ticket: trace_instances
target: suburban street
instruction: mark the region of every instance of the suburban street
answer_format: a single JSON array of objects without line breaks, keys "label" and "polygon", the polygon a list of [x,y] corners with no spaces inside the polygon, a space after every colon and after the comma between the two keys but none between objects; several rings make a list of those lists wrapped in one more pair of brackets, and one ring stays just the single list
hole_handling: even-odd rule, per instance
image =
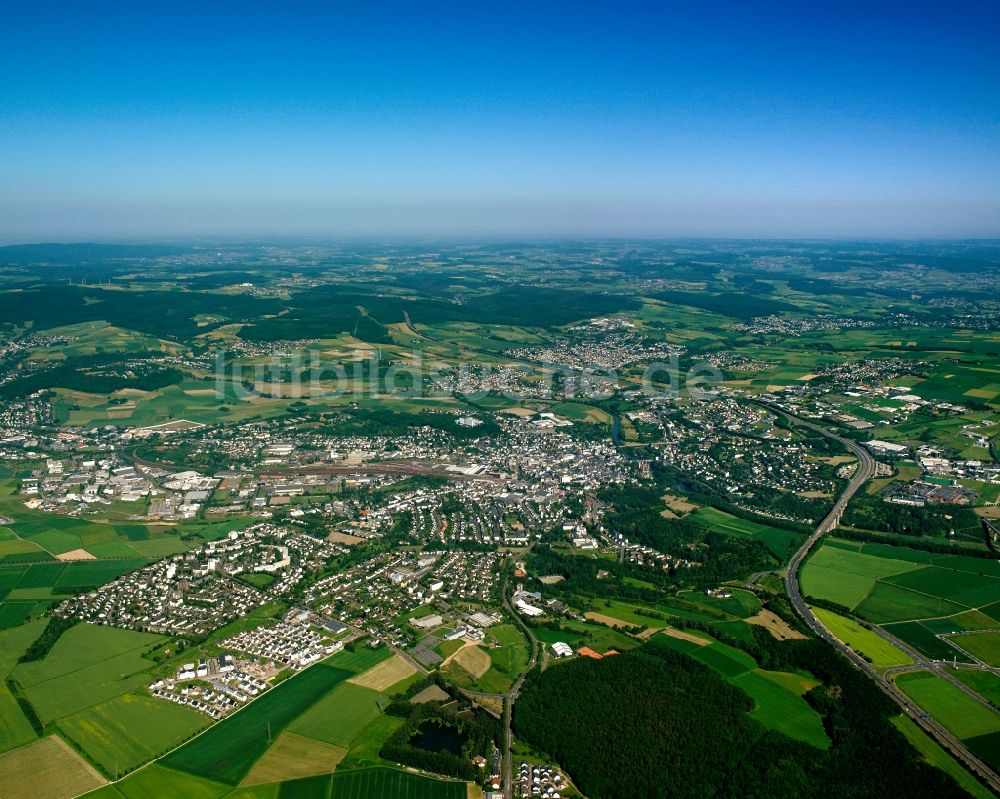
[{"label": "suburban street", "polygon": [[503,790],[507,799],[513,799],[513,777],[512,773],[513,759],[513,738],[511,729],[513,708],[520,690],[528,673],[533,670],[538,660],[540,648],[538,640],[531,629],[511,605],[507,591],[508,585],[505,579],[502,589],[503,604],[507,611],[526,634],[531,645],[531,651],[528,663],[525,669],[511,687],[504,699],[505,749],[503,780]]}]

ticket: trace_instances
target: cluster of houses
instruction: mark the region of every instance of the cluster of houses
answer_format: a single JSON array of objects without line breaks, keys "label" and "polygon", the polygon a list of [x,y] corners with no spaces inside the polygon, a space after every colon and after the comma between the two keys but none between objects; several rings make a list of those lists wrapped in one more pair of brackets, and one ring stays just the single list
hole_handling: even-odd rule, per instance
[{"label": "cluster of houses", "polygon": [[[415,643],[421,633],[443,625],[446,618],[457,617],[453,607],[460,604],[480,606],[495,601],[499,574],[500,556],[495,552],[392,553],[365,560],[341,572],[322,578],[310,586],[305,593],[305,601],[319,613],[395,646],[408,647]],[[404,618],[425,605],[438,609],[424,613],[407,623]]]},{"label": "cluster of houses", "polygon": [[664,571],[695,568],[700,567],[700,563],[678,555],[667,554],[646,545],[630,541],[623,534],[611,531],[604,531],[601,535],[602,541],[606,546],[618,549],[620,561]]},{"label": "cluster of houses", "polygon": [[778,315],[768,315],[754,318],[748,322],[731,325],[731,329],[737,332],[752,335],[800,336],[805,333],[819,331],[833,331],[863,328],[874,328],[886,323],[872,320],[826,315],[811,316],[807,318]]},{"label": "cluster of houses", "polygon": [[196,663],[187,663],[180,667],[175,678],[161,678],[148,685],[147,689],[152,696],[186,706],[204,713],[212,718],[217,719],[236,709],[268,689],[269,685],[264,675],[276,673],[270,663],[262,667],[258,664],[246,661],[236,661],[231,654],[223,654],[216,658],[202,659]]},{"label": "cluster of houses", "polygon": [[226,648],[279,662],[295,670],[303,668],[342,649],[344,645],[341,640],[335,640],[328,635],[313,628],[307,623],[298,621],[297,617],[293,616],[296,623],[285,621],[241,632],[221,642],[221,646]]},{"label": "cluster of houses", "polygon": [[653,411],[659,418],[664,439],[657,446],[659,459],[715,487],[737,504],[753,509],[757,496],[770,496],[777,492],[792,491],[804,497],[827,497],[834,488],[831,476],[824,469],[825,465],[806,444],[791,437],[786,432],[775,427],[773,416],[760,409],[738,401],[732,397],[718,397],[706,401],[686,403],[681,412],[677,405],[652,404]]},{"label": "cluster of houses", "polygon": [[516,777],[517,789],[521,799],[529,799],[535,797],[542,799],[559,799],[567,789],[567,784],[561,773],[552,766],[532,764],[525,761],[521,761]]},{"label": "cluster of houses", "polygon": [[[227,536],[182,554],[173,555],[89,592],[66,601],[56,608],[55,614],[96,623],[167,634],[201,636],[245,614],[276,596],[281,596],[346,549],[339,545],[266,523],[262,523],[231,532]],[[267,586],[262,588],[240,577],[255,574],[266,575]]]},{"label": "cluster of houses", "polygon": [[632,321],[621,317],[600,317],[576,326],[570,329],[565,337],[557,339],[546,347],[522,347],[506,351],[510,357],[579,370],[611,370],[639,363],[661,362],[684,354],[686,349],[680,345],[663,342],[651,341],[643,336]]}]

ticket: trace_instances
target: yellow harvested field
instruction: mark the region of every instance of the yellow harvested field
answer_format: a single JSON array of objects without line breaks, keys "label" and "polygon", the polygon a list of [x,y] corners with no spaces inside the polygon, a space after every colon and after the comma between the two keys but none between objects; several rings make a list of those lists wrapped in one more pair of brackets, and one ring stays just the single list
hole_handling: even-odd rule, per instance
[{"label": "yellow harvested field", "polygon": [[[585,618],[613,628],[629,628],[639,626],[639,625],[621,620],[622,619],[591,611],[585,612]],[[642,626],[654,627],[658,624],[664,623],[652,618]]]},{"label": "yellow harvested field", "polygon": [[429,702],[436,701],[445,702],[449,700],[450,696],[442,689],[438,685],[434,684],[422,690],[410,699],[411,703],[416,704],[423,704]]},{"label": "yellow harvested field", "polygon": [[672,637],[683,640],[702,646],[708,645],[711,641],[693,634],[671,627],[667,627],[662,630],[662,632]]},{"label": "yellow harvested field", "polygon": [[456,663],[468,672],[475,678],[478,679],[488,671],[491,665],[491,660],[488,653],[477,645],[467,645],[452,655],[448,660]]},{"label": "yellow harvested field", "polygon": [[0,795],[5,799],[69,799],[104,785],[108,782],[60,738],[56,736],[49,736],[0,755]]},{"label": "yellow harvested field", "polygon": [[274,743],[256,763],[240,785],[248,786],[331,773],[346,754],[346,748],[320,741],[288,731],[283,731]]},{"label": "yellow harvested field", "polygon": [[668,494],[664,494],[662,499],[670,510],[683,514],[689,513],[697,509],[699,506],[689,501],[684,497]]},{"label": "yellow harvested field", "polygon": [[503,413],[511,414],[522,418],[526,418],[535,415],[538,411],[529,408],[519,407],[512,407],[502,410]]},{"label": "yellow harvested field", "polygon": [[56,555],[57,560],[66,561],[96,560],[94,555],[82,548],[76,549]]},{"label": "yellow harvested field", "polygon": [[785,621],[771,611],[767,610],[762,610],[755,616],[745,619],[746,623],[763,627],[769,631],[773,637],[779,640],[804,639],[804,635],[790,627]]},{"label": "yellow harvested field", "polygon": [[377,691],[383,691],[416,673],[417,669],[398,654],[387,660],[382,661],[363,673],[349,679],[348,682]]},{"label": "yellow harvested field", "polygon": [[327,537],[327,541],[344,544],[348,546],[359,544],[367,540],[365,538],[340,532],[331,532]]}]

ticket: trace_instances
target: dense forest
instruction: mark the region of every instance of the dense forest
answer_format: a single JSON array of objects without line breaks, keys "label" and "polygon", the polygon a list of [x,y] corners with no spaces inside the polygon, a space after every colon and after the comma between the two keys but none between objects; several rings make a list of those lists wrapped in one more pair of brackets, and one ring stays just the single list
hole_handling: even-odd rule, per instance
[{"label": "dense forest", "polygon": [[881,531],[908,536],[947,537],[951,530],[961,533],[978,535],[980,527],[978,517],[968,508],[949,506],[930,506],[920,507],[887,503],[879,497],[860,494],[854,497],[845,511],[842,521],[844,525],[864,529]]},{"label": "dense forest", "polygon": [[171,367],[162,367],[151,364],[141,369],[132,368],[126,375],[124,367],[107,363],[108,358],[87,358],[83,359],[69,359],[53,367],[16,373],[14,378],[0,387],[0,398],[8,399],[28,395],[40,390],[58,387],[78,391],[97,394],[107,394],[126,388],[153,391],[180,382],[184,377],[183,372]]},{"label": "dense forest", "polygon": [[599,492],[600,499],[613,504],[614,510],[605,516],[604,525],[610,532],[624,535],[630,542],[642,544],[669,555],[698,563],[699,567],[672,573],[677,581],[697,585],[715,584],[744,576],[749,573],[773,568],[778,562],[768,548],[759,541],[731,536],[715,531],[691,519],[665,519],[660,512],[665,507],[661,499],[663,491],[658,487],[627,486]]},{"label": "dense forest", "polygon": [[777,642],[764,632],[749,646],[764,668],[809,671],[825,683],[806,696],[821,715],[832,746],[825,751],[765,729],[746,714],[754,704],[744,693],[695,660],[651,641],[641,649],[597,661],[579,658],[530,675],[517,702],[514,719],[515,733],[535,748],[556,758],[590,799],[623,799],[635,797],[716,797],[758,799],[799,796],[845,799],[880,796],[943,797],[966,796],[950,777],[926,764],[889,721],[898,709],[877,687],[819,640]]}]

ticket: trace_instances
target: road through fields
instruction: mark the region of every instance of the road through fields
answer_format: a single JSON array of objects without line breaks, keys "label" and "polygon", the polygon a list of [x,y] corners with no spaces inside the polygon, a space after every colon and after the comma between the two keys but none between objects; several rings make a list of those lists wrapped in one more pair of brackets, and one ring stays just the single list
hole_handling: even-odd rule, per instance
[{"label": "road through fields", "polygon": [[[838,498],[832,509],[789,562],[785,578],[786,592],[795,610],[813,631],[851,661],[857,668],[865,673],[915,721],[968,768],[986,782],[993,791],[1000,794],[1000,777],[985,763],[968,750],[962,742],[936,721],[923,713],[891,680],[877,673],[869,663],[833,635],[811,610],[801,594],[798,574],[803,561],[824,535],[836,527],[843,512],[851,498],[873,476],[875,463],[870,454],[855,442],[843,438],[818,425],[803,419],[775,405],[759,402],[758,404],[792,422],[809,428],[844,445],[858,458],[858,467],[848,485]],[[938,673],[938,668],[921,658],[924,667]],[[913,650],[906,648],[907,655],[920,657]],[[976,700],[983,702],[982,698],[975,695]]]}]

